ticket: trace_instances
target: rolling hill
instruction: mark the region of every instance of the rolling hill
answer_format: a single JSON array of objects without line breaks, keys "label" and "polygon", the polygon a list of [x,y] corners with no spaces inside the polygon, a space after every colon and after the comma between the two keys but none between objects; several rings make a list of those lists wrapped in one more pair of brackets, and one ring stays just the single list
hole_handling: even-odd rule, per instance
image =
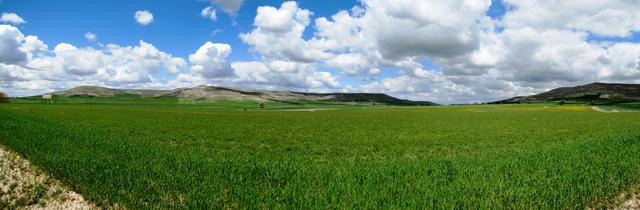
[{"label": "rolling hill", "polygon": [[170,90],[163,90],[141,89],[117,89],[95,86],[80,86],[66,90],[53,92],[47,94],[68,97],[78,96],[93,97],[116,97],[126,95],[137,95],[143,97],[154,97],[162,95],[171,92]]},{"label": "rolling hill", "polygon": [[172,90],[132,89],[117,89],[93,86],[81,86],[62,91],[52,92],[48,94],[66,97],[133,97],[152,98],[175,97],[180,99],[205,101],[220,100],[243,100],[266,101],[290,102],[309,101],[348,102],[373,102],[394,105],[423,105],[428,106],[437,104],[432,102],[424,101],[415,101],[400,99],[381,93],[315,93],[303,92],[281,91],[268,91],[246,90],[232,88],[213,86],[202,86],[190,88],[179,88]]},{"label": "rolling hill", "polygon": [[561,87],[542,93],[530,96],[520,96],[500,101],[492,102],[497,104],[520,103],[543,102],[566,100],[570,101],[597,102],[615,103],[630,102],[635,102],[640,101],[640,84],[626,84],[604,83],[592,83],[590,84],[573,87]]}]

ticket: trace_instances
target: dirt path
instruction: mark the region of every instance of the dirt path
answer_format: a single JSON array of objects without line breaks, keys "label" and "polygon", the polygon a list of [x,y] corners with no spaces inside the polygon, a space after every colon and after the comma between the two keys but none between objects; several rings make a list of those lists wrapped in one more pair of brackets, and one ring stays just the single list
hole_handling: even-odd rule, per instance
[{"label": "dirt path", "polygon": [[58,181],[50,177],[37,168],[29,164],[29,162],[15,153],[0,146],[0,209],[96,209],[95,205],[85,201],[81,195],[70,190]]},{"label": "dirt path", "polygon": [[615,109],[611,110],[609,110],[603,109],[597,106],[592,106],[592,109],[595,111],[606,113],[617,113],[621,111]]},{"label": "dirt path", "polygon": [[631,109],[625,108],[615,108],[610,110],[601,108],[601,107],[596,106],[592,106],[592,109],[599,112],[607,113],[611,113],[628,112],[638,112],[638,110]]}]

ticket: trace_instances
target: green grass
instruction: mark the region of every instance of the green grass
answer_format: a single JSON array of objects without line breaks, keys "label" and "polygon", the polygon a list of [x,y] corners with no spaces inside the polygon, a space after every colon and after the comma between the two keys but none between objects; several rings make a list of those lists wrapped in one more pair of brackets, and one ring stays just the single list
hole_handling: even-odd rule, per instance
[{"label": "green grass", "polygon": [[18,152],[99,205],[119,204],[131,208],[266,208],[323,209],[344,208],[385,209],[389,208],[464,209],[491,208],[530,209],[577,209],[606,201],[637,186],[640,175],[640,113],[601,113],[590,110],[589,106],[552,106],[530,105],[433,107],[389,107],[346,109],[309,112],[285,112],[276,110],[256,110],[223,109],[203,105],[189,106],[171,104],[152,106],[113,104],[15,104],[0,104],[0,143]]},{"label": "green grass", "polygon": [[[265,108],[259,108],[259,102],[250,100],[226,100],[204,101],[180,100],[177,104],[184,107],[211,108],[233,109],[262,110],[281,110],[304,109],[315,109],[320,108],[324,109],[339,108],[359,108],[372,107],[371,103],[366,103],[360,102],[356,103],[334,102],[312,101],[283,102],[275,101],[265,101]],[[386,106],[383,103],[376,106]]]},{"label": "green grass", "polygon": [[640,110],[640,102],[636,102],[632,103],[625,103],[614,105],[615,107],[619,107],[627,109],[636,110],[636,111]]}]

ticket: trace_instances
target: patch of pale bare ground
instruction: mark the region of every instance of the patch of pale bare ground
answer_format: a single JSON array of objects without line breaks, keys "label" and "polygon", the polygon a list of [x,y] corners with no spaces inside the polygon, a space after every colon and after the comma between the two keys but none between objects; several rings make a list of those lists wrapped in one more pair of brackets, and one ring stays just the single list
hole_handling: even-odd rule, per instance
[{"label": "patch of pale bare ground", "polygon": [[620,205],[619,205],[612,209],[621,210],[640,210],[640,203],[639,196],[638,192],[634,192],[634,193],[622,195],[628,199],[624,199],[627,200]]},{"label": "patch of pale bare ground", "polygon": [[638,110],[628,109],[626,109],[622,108],[609,110],[601,108],[597,106],[592,106],[592,109],[599,112],[608,113],[612,113],[629,112],[638,112]]},{"label": "patch of pale bare ground", "polygon": [[640,192],[635,188],[630,192],[626,192],[621,194],[614,198],[596,204],[586,209],[590,210],[600,209],[621,210],[640,210]]},{"label": "patch of pale bare ground", "polygon": [[615,109],[611,110],[609,110],[603,109],[597,106],[592,106],[592,108],[594,111],[606,113],[617,113],[621,111]]},{"label": "patch of pale bare ground", "polygon": [[52,178],[45,173],[34,166],[30,165],[28,161],[17,154],[1,146],[0,147],[0,209],[92,209],[98,209],[95,205],[87,201],[79,194],[70,190],[60,182]]}]

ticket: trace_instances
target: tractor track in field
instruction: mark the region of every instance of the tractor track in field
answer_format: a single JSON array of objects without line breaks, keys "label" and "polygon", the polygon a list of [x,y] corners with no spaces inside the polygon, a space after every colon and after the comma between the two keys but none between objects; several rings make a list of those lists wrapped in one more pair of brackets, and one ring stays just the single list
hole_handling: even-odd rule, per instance
[{"label": "tractor track in field", "polygon": [[80,194],[70,190],[59,182],[29,163],[26,159],[0,145],[0,209],[93,209],[97,209],[97,207],[83,198]]}]

